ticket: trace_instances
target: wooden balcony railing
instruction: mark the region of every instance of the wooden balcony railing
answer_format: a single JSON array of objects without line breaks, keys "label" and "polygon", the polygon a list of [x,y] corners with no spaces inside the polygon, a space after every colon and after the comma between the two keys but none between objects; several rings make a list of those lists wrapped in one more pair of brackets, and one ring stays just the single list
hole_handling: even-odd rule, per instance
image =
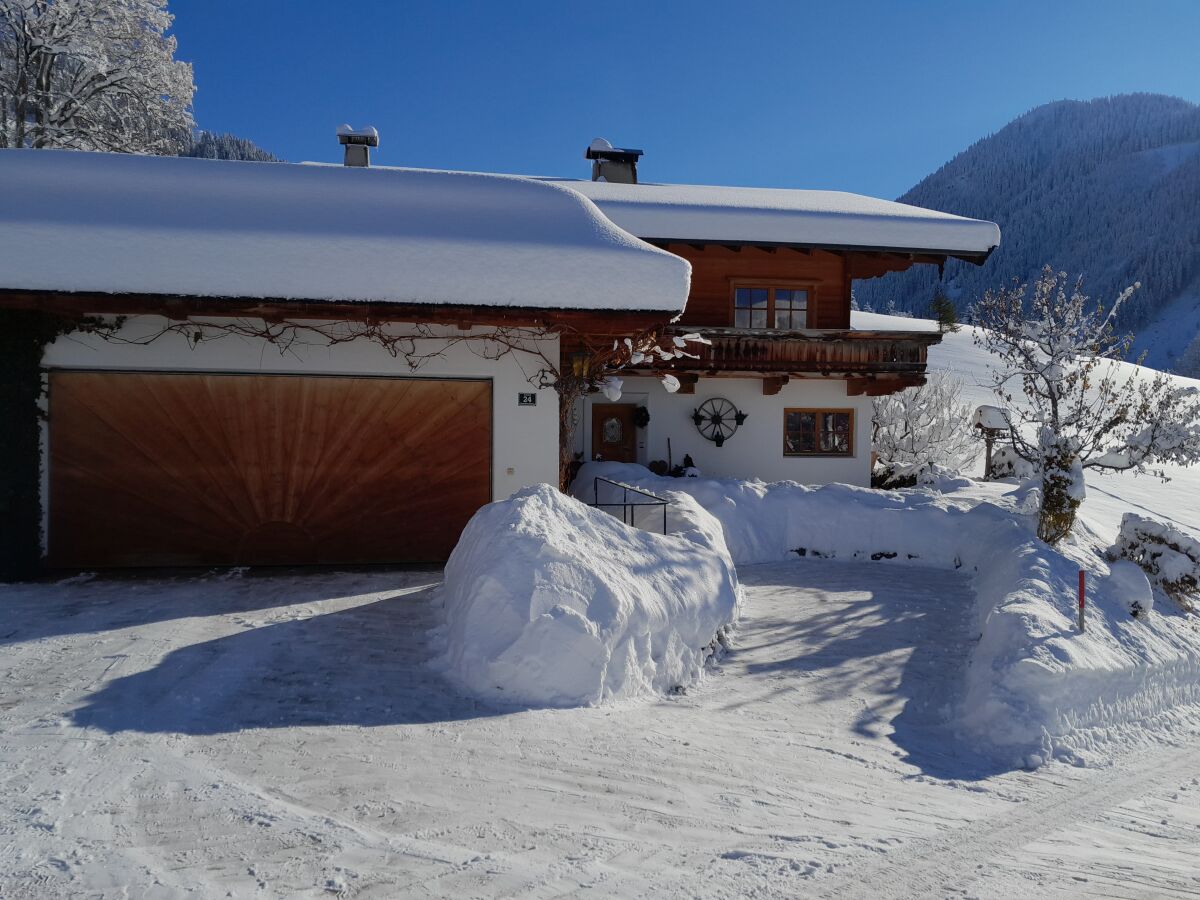
[{"label": "wooden balcony railing", "polygon": [[889,332],[848,330],[830,331],[787,331],[671,326],[666,332],[673,336],[696,332],[711,341],[711,345],[690,344],[687,351],[699,354],[700,359],[680,358],[668,367],[675,370],[700,373],[812,373],[833,375],[920,374],[925,371],[928,347],[941,341],[941,335],[936,332]]}]

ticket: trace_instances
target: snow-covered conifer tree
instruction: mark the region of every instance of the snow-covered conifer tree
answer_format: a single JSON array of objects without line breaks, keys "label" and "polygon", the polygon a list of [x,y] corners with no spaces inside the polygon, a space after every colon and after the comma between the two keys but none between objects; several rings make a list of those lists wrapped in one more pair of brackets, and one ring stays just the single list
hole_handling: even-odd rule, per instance
[{"label": "snow-covered conifer tree", "polygon": [[[1092,305],[1082,289],[1082,277],[1071,285],[1065,273],[1055,273],[1048,265],[1034,284],[1028,305],[1024,283],[987,292],[975,307],[976,343],[999,357],[993,386],[1015,417],[1010,435],[1014,452],[1034,466],[1043,483],[1038,535],[1052,544],[1069,534],[1084,496],[1083,472],[1087,469],[1149,473],[1163,478],[1162,463],[1192,464],[1200,460],[1200,392],[1180,386],[1164,373],[1137,372],[1121,365],[1133,338],[1116,336],[1114,322],[1122,304],[1139,285],[1123,290],[1107,313],[1101,305]],[[1025,404],[1012,403],[1016,391],[1024,395]]]},{"label": "snow-covered conifer tree", "polygon": [[959,331],[958,316],[956,305],[947,295],[939,284],[930,303],[929,313],[938,323],[939,331],[943,333]]},{"label": "snow-covered conifer tree", "polygon": [[164,0],[0,0],[0,147],[62,148],[149,153],[173,153],[190,144],[193,121],[190,106],[194,90],[191,65],[174,59],[176,40],[166,33],[173,19]]},{"label": "snow-covered conifer tree", "polygon": [[1194,378],[1200,378],[1200,333],[1191,342],[1175,363],[1174,369],[1177,374]]},{"label": "snow-covered conifer tree", "polygon": [[912,485],[921,474],[931,471],[934,465],[958,471],[974,460],[980,448],[971,424],[971,408],[961,401],[962,380],[944,373],[933,372],[928,377],[925,385],[873,399],[873,445],[878,457],[878,469],[875,482],[884,487]]}]

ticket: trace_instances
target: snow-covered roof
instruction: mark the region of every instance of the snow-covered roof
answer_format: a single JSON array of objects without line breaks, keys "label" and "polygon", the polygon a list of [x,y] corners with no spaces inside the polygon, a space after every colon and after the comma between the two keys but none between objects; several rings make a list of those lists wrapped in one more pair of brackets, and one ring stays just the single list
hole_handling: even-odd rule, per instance
[{"label": "snow-covered roof", "polygon": [[1000,229],[995,223],[957,216],[900,203],[837,191],[658,184],[648,183],[630,184],[547,178],[543,180],[568,185],[593,200],[613,222],[625,230],[648,240],[664,240],[778,244],[914,252],[919,251],[983,257],[1000,243]]},{"label": "snow-covered roof", "polygon": [[691,268],[685,261],[640,241],[611,222],[590,201],[569,187],[519,177],[422,170],[299,165],[62,151],[0,149],[0,288],[13,289],[305,300],[378,301],[596,310],[681,311],[686,304]]}]

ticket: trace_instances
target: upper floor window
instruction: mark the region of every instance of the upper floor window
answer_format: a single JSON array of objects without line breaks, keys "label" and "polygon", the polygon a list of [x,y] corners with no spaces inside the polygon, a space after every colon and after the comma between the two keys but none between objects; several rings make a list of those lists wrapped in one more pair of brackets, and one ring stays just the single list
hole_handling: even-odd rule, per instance
[{"label": "upper floor window", "polygon": [[810,288],[739,285],[733,288],[733,323],[736,328],[798,330],[806,328],[810,294]]}]

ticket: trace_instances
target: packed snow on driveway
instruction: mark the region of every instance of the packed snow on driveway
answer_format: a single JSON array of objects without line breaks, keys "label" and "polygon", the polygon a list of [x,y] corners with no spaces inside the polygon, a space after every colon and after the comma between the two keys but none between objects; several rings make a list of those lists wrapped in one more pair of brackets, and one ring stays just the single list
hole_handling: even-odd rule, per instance
[{"label": "packed snow on driveway", "polygon": [[991,768],[960,746],[943,721],[956,702],[971,641],[969,581],[961,574],[909,566],[805,559],[739,568],[745,605],[732,650],[688,692],[645,702],[559,710],[506,710],[466,698],[430,665],[441,652],[439,572],[211,576],[162,580],[97,579],[0,587],[0,896],[646,896],[1050,896],[1193,897],[1200,892],[1200,737],[1179,732],[1102,767],[1077,768],[1055,761],[1034,772]]}]

